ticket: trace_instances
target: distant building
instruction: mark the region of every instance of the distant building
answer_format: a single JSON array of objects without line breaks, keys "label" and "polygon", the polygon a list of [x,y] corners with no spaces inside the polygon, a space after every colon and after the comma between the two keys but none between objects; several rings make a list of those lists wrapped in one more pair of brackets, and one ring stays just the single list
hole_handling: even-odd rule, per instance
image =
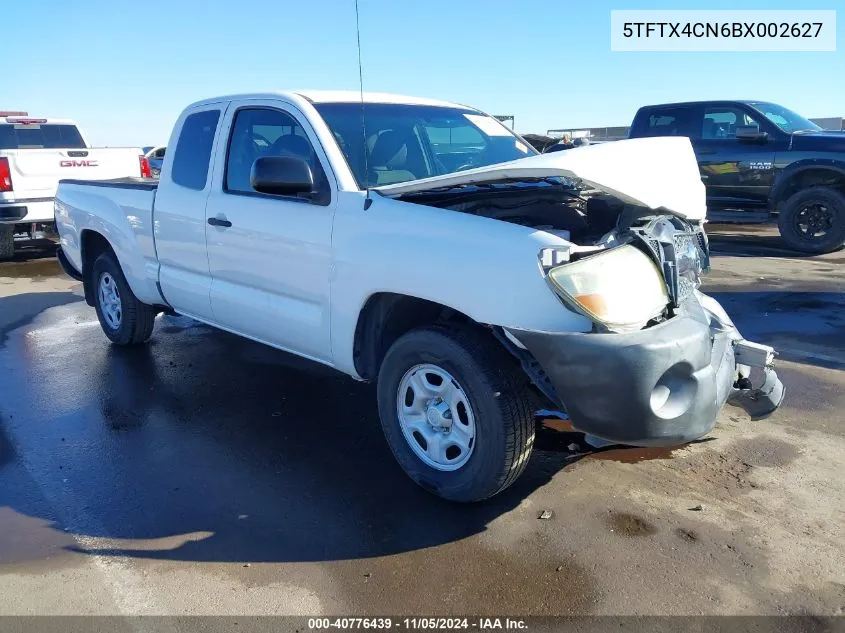
[{"label": "distant building", "polygon": [[839,117],[831,117],[827,118],[820,118],[810,119],[810,120],[826,130],[836,130],[840,131],[845,130],[845,118]]},{"label": "distant building", "polygon": [[548,130],[546,135],[553,138],[561,138],[565,135],[569,135],[572,139],[585,137],[595,141],[605,141],[618,140],[627,138],[629,126],[616,126],[615,127],[583,128],[553,129]]}]

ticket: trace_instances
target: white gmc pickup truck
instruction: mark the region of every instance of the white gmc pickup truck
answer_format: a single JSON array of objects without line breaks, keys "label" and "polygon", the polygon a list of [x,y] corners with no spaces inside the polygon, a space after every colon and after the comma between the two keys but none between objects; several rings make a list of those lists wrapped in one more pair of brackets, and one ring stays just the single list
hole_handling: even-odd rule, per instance
[{"label": "white gmc pickup truck", "polygon": [[702,227],[706,202],[693,150],[685,137],[631,140],[540,156],[493,117],[463,105],[381,94],[301,92],[225,96],[196,103],[186,108],[173,129],[159,182],[127,179],[113,182],[61,181],[56,200],[60,262],[69,276],[79,279],[108,339],[119,345],[139,344],[150,338],[157,313],[178,313],[332,367],[358,380],[377,381],[378,409],[385,436],[400,466],[421,486],[451,501],[487,499],[511,484],[525,468],[532,450],[536,410],[552,404],[595,444],[676,445],[708,434],[729,397],[760,418],[780,406],[784,389],[772,367],[773,349],[744,340],[717,301],[699,292],[700,275],[709,268],[709,246]]},{"label": "white gmc pickup truck", "polygon": [[61,178],[76,177],[99,180],[133,175],[149,175],[149,168],[139,148],[89,148],[75,122],[66,119],[34,118],[27,115],[0,112],[0,261],[13,257],[16,234],[31,238],[49,234],[54,222],[54,198],[58,182]]}]

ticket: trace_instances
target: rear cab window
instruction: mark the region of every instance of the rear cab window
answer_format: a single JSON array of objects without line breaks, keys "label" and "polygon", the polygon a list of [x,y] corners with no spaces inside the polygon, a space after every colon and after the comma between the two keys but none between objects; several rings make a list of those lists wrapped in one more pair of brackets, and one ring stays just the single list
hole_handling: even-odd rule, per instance
[{"label": "rear cab window", "polygon": [[213,109],[193,113],[185,118],[175,149],[171,170],[171,178],[174,183],[181,186],[200,191],[205,189],[208,179],[210,160],[218,123],[220,118],[220,109]]},{"label": "rear cab window", "polygon": [[637,133],[637,137],[650,137],[673,136],[696,137],[701,133],[700,119],[695,108],[687,106],[680,106],[676,107],[652,108],[641,113]]},{"label": "rear cab window", "polygon": [[86,145],[76,126],[71,124],[23,123],[0,122],[0,150],[43,149],[85,149]]}]

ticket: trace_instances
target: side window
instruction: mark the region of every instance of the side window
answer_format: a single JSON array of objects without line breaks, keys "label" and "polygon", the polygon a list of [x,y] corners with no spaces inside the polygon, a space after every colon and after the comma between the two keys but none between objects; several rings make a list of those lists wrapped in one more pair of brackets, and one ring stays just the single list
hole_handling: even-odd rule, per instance
[{"label": "side window", "polygon": [[690,108],[669,108],[652,111],[643,123],[642,136],[652,137],[663,136],[692,136],[694,131],[693,119],[694,117],[694,110]]},{"label": "side window", "polygon": [[755,126],[759,129],[761,124],[742,109],[727,106],[710,108],[705,110],[701,134],[703,139],[731,139],[736,138],[736,127]]},{"label": "side window", "polygon": [[254,193],[250,180],[250,172],[255,159],[268,156],[288,156],[302,159],[310,165],[314,179],[316,191],[328,195],[329,189],[328,182],[315,152],[302,126],[290,115],[279,110],[264,108],[243,108],[236,113],[231,132],[227,156],[224,190],[238,193]]},{"label": "side window", "polygon": [[185,120],[175,149],[175,153],[172,165],[172,179],[175,184],[197,190],[204,190],[208,177],[209,165],[214,138],[220,114],[220,110],[208,110],[189,115]]},{"label": "side window", "polygon": [[154,154],[154,158],[159,159],[163,159],[165,155],[166,148],[161,148],[157,150],[156,150]]}]

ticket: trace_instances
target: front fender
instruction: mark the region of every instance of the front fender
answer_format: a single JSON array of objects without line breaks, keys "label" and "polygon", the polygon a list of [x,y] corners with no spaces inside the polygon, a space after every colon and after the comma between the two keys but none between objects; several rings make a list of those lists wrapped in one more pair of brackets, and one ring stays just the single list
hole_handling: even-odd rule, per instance
[{"label": "front fender", "polygon": [[547,232],[450,210],[430,207],[375,196],[369,209],[365,211],[360,196],[350,194],[356,201],[339,205],[333,234],[332,323],[332,350],[335,366],[355,376],[353,342],[359,315],[368,299],[376,293],[387,292],[428,300],[456,310],[483,324],[557,332],[591,331],[592,324],[588,319],[567,309],[547,285],[540,268],[538,254],[544,246],[568,245],[565,240]]}]

